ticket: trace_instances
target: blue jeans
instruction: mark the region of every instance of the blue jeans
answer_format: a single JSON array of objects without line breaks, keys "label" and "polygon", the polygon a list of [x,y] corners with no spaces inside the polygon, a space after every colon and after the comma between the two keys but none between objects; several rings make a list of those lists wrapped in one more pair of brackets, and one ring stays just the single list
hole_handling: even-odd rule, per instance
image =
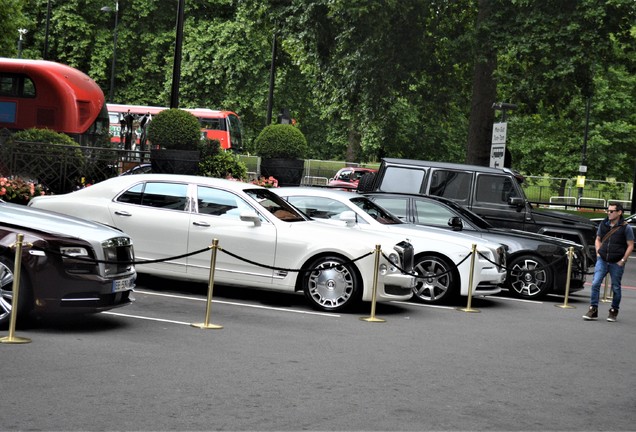
[{"label": "blue jeans", "polygon": [[591,290],[591,298],[590,302],[591,306],[598,307],[599,299],[600,287],[608,273],[609,273],[611,280],[611,284],[613,295],[611,307],[618,311],[621,299],[621,283],[624,270],[624,266],[622,266],[617,263],[611,263],[604,261],[601,257],[597,257]]}]

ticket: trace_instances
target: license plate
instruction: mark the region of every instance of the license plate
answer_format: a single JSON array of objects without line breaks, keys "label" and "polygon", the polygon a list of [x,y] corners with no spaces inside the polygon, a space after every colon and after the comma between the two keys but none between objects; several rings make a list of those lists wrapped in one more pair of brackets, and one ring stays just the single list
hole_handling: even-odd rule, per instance
[{"label": "license plate", "polygon": [[112,292],[119,292],[128,290],[133,288],[134,286],[134,277],[129,277],[131,278],[114,280],[112,284]]}]

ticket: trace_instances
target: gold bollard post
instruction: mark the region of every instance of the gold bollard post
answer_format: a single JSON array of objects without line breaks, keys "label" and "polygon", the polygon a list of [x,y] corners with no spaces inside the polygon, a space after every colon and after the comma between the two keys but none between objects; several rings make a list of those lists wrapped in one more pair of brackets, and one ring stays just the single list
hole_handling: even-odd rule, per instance
[{"label": "gold bollard post", "polygon": [[[606,303],[611,302],[612,300],[613,295],[613,291],[609,291],[609,286],[610,276],[609,274],[605,276],[604,285],[603,298],[602,296],[601,302]],[[608,291],[609,293],[609,298],[608,295]]]},{"label": "gold bollard post", "polygon": [[471,308],[472,300],[472,290],[473,286],[474,274],[475,258],[477,253],[476,250],[477,245],[472,243],[471,256],[471,264],[469,275],[468,300],[466,308],[457,308],[457,310],[469,313],[480,313],[481,311],[477,309]]},{"label": "gold bollard post", "polygon": [[14,265],[14,276],[12,289],[13,289],[12,307],[10,316],[9,335],[6,337],[0,338],[0,343],[15,344],[21,344],[30,343],[31,339],[27,338],[17,337],[15,335],[15,330],[17,319],[17,313],[19,301],[19,291],[21,272],[21,262],[22,248],[24,236],[23,234],[17,234],[17,240],[15,244],[16,250]]},{"label": "gold bollard post", "polygon": [[568,302],[570,286],[571,274],[573,257],[574,247],[569,247],[567,256],[568,258],[568,263],[566,285],[565,296],[563,304],[556,305],[554,306],[566,309],[573,309],[576,307],[568,305]]},{"label": "gold bollard post", "polygon": [[378,278],[379,266],[379,262],[381,251],[381,245],[375,245],[375,257],[374,274],[372,292],[371,317],[361,317],[360,320],[371,322],[387,322],[384,319],[375,317],[376,304],[377,290]]},{"label": "gold bollard post", "polygon": [[210,273],[206,306],[205,323],[194,323],[190,326],[203,329],[221,329],[224,327],[222,325],[210,324],[210,318],[211,308],[213,288],[214,284],[214,278],[216,259],[217,252],[218,246],[218,239],[213,239],[212,248],[211,260],[210,265]]}]

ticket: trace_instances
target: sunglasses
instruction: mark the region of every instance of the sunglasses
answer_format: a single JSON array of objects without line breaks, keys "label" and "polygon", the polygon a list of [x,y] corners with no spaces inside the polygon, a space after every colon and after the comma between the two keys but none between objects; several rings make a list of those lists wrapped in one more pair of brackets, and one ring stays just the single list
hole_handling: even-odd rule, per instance
[{"label": "sunglasses", "polygon": [[620,210],[608,210],[605,212],[610,213],[618,212]]}]

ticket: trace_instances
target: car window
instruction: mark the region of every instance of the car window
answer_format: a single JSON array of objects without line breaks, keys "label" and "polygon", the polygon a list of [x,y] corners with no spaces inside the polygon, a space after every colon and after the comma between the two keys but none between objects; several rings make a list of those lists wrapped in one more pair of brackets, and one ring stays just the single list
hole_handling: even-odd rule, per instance
[{"label": "car window", "polygon": [[180,210],[182,211],[186,209],[188,184],[160,182],[139,183],[132,187],[118,197],[116,201],[127,203],[152,207],[167,209]]},{"label": "car window", "polygon": [[448,220],[455,215],[454,213],[445,207],[435,202],[420,200],[415,200],[416,216],[416,224],[433,225],[443,227],[448,227]]},{"label": "car window", "polygon": [[459,171],[445,170],[438,169],[433,171],[431,175],[429,194],[432,195],[444,197],[460,202],[468,202],[470,191],[472,173]]},{"label": "car window", "polygon": [[477,192],[475,198],[476,202],[507,205],[509,199],[513,197],[520,197],[511,178],[506,176],[499,176],[482,174],[477,177]]},{"label": "car window", "polygon": [[352,198],[351,202],[357,206],[377,221],[383,224],[398,224],[403,223],[397,216],[390,213],[385,209],[380,206],[374,202],[364,197]]},{"label": "car window", "polygon": [[350,181],[351,179],[352,172],[351,170],[347,170],[345,171],[341,171],[339,175],[337,176],[337,180],[346,181]]},{"label": "car window", "polygon": [[286,200],[265,188],[257,188],[255,189],[246,189],[244,192],[256,201],[267,211],[277,218],[286,222],[300,222],[308,220],[304,214],[300,212]]},{"label": "car window", "polygon": [[239,197],[230,192],[209,187],[201,186],[197,186],[197,205],[198,213],[225,217],[240,220],[240,213],[244,211],[255,210]]},{"label": "car window", "polygon": [[400,167],[388,166],[385,171],[380,188],[381,191],[390,192],[416,193],[422,193],[425,188],[425,179],[426,171],[421,169],[413,169]]},{"label": "car window", "polygon": [[286,197],[287,201],[302,211],[307,215],[313,218],[326,219],[338,219],[343,211],[353,211],[344,204],[336,200],[325,197],[301,196],[289,196],[291,197]]},{"label": "car window", "polygon": [[408,198],[392,198],[374,197],[373,202],[377,204],[381,207],[388,211],[402,220],[405,221],[407,220],[407,212]]}]

